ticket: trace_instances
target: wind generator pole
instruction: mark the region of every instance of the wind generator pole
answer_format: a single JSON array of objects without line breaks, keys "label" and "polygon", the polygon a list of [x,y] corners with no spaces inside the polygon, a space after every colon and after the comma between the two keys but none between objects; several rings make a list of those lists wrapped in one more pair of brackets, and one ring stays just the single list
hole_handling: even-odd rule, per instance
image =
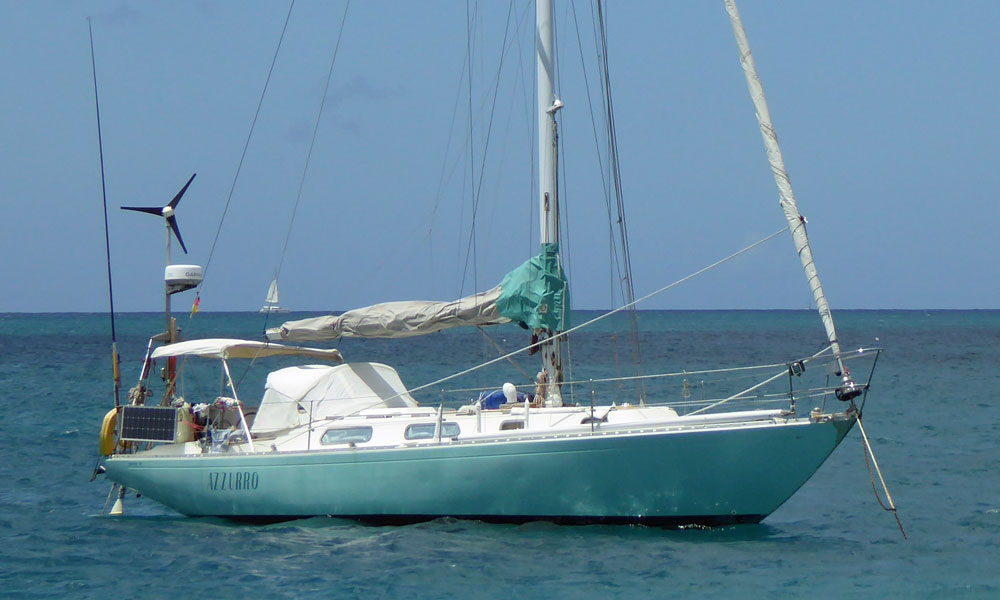
[{"label": "wind generator pole", "polygon": [[[171,299],[170,286],[169,282],[165,281],[165,321],[166,343],[169,344],[176,342],[176,335],[171,316]],[[171,227],[168,221],[165,225],[166,231],[166,242],[165,246],[166,250],[165,264],[168,269],[171,264]]]},{"label": "wind generator pole", "polygon": [[[537,105],[538,117],[539,191],[540,215],[540,241],[543,246],[547,244],[558,244],[559,219],[557,187],[557,127],[556,114],[563,104],[554,93],[555,66],[554,55],[553,16],[551,0],[536,0]],[[543,367],[548,376],[545,404],[551,406],[562,406],[561,384],[564,380],[562,358],[562,337],[546,341],[541,347]]]}]

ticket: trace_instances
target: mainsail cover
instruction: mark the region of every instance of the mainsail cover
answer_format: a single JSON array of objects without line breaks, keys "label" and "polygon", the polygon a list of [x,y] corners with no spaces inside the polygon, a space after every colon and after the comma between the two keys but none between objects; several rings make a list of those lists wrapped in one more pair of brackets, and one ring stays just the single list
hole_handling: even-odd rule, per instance
[{"label": "mainsail cover", "polygon": [[286,322],[279,327],[266,331],[269,339],[296,342],[331,340],[343,337],[388,338],[404,338],[432,333],[455,327],[496,325],[514,321],[532,329],[560,331],[568,327],[569,300],[568,285],[559,263],[558,244],[543,244],[540,254],[530,259],[507,275],[501,284],[488,291],[448,302],[430,301],[403,301],[382,303],[348,311],[338,316],[332,315]]},{"label": "mainsail cover", "polygon": [[502,292],[497,304],[501,315],[532,330],[563,331],[569,328],[569,294],[568,283],[560,266],[558,243],[543,243],[539,255],[533,257],[505,276],[500,287]]},{"label": "mainsail cover", "polygon": [[384,338],[402,338],[427,334],[458,326],[482,326],[510,322],[498,313],[496,303],[500,295],[500,285],[491,290],[449,302],[423,301],[403,301],[382,303],[348,311],[338,316],[324,316],[286,322],[279,327],[267,331],[268,338],[297,342],[330,340],[343,337]]}]

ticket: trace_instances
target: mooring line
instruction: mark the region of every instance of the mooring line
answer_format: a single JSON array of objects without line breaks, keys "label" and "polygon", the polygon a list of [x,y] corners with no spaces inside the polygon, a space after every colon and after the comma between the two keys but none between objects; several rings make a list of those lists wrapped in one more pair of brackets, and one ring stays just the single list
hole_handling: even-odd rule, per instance
[{"label": "mooring line", "polygon": [[[861,433],[865,455],[866,465],[875,497],[883,510],[893,513],[904,540],[908,539],[904,529],[898,516],[898,512],[884,479],[865,431],[859,414],[857,418],[857,422]],[[883,502],[877,490],[872,472],[873,465],[878,476],[888,502],[888,507]],[[869,462],[869,455],[871,459]]]}]

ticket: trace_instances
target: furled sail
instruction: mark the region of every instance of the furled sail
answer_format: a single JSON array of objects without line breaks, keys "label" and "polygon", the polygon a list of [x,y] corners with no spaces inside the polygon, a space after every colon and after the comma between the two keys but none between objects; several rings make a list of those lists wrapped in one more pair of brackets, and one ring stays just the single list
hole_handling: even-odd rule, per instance
[{"label": "furled sail", "polygon": [[428,334],[455,327],[496,325],[513,321],[532,329],[560,331],[568,327],[569,300],[568,285],[558,261],[558,245],[543,243],[541,252],[508,274],[500,285],[488,291],[448,302],[428,301],[405,301],[382,303],[348,311],[338,316],[331,315],[287,322],[266,332],[269,339],[296,342],[330,340],[342,337],[399,338]]},{"label": "furled sail", "polygon": [[834,354],[839,354],[840,348],[831,312],[817,273],[806,231],[806,220],[798,211],[791,184],[783,159],[759,77],[757,73],[746,35],[735,4],[732,0],[726,0],[725,4],[739,49],[741,63],[756,112],[767,155],[779,193],[780,205],[784,212],[811,291]]}]

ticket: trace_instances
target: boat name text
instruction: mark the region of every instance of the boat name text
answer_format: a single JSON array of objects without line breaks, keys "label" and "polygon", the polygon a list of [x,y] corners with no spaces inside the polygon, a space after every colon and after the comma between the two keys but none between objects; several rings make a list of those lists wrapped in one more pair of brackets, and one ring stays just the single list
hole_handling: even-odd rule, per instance
[{"label": "boat name text", "polygon": [[249,490],[257,490],[259,480],[257,471],[244,471],[222,472],[214,471],[216,472],[209,472],[209,489],[213,491],[232,490],[240,491]]}]

